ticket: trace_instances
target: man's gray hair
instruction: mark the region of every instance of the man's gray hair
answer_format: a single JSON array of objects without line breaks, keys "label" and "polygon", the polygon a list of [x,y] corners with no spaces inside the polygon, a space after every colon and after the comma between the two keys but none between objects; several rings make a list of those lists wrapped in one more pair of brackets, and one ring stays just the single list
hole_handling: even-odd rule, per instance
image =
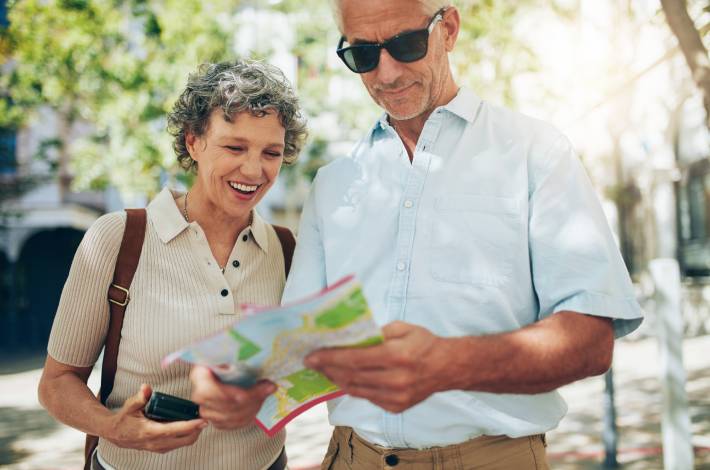
[{"label": "man's gray hair", "polygon": [[[452,5],[452,0],[414,0],[420,4],[423,13],[428,16],[432,16],[439,10],[445,7]],[[343,27],[344,22],[343,22],[341,6],[342,0],[330,0],[333,15],[339,30],[342,34],[344,28]]]},{"label": "man's gray hair", "polygon": [[180,165],[184,170],[197,172],[197,162],[193,160],[188,151],[186,143],[187,133],[200,137],[207,132],[211,114],[215,109],[220,108],[226,121],[230,122],[235,115],[245,111],[260,117],[272,112],[277,114],[285,130],[284,164],[291,164],[296,160],[304,144],[307,135],[306,124],[293,88],[281,70],[274,66],[263,62],[247,60],[238,60],[234,62],[208,63],[200,65],[197,71],[189,76],[187,85],[168,116],[168,130],[174,138],[173,147]]}]

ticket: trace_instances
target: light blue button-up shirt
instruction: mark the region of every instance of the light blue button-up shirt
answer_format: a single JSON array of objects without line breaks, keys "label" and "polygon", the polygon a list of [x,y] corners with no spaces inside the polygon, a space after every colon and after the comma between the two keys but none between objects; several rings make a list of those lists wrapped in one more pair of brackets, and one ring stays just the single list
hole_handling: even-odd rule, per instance
[{"label": "light blue button-up shirt", "polygon": [[[398,320],[420,325],[443,337],[492,334],[515,330],[564,310],[613,318],[616,337],[632,332],[642,321],[642,312],[634,297],[631,282],[590,181],[567,139],[551,126],[481,100],[463,88],[449,104],[436,109],[425,123],[411,163],[400,139],[384,115],[347,158],[340,158],[319,170],[303,211],[294,258],[283,301],[290,301],[319,290],[353,272],[361,281],[377,322],[382,325]],[[448,391],[433,396],[400,414],[392,414],[364,400],[347,396],[329,402],[330,424],[354,427],[357,434],[371,442],[388,447],[425,448],[459,443],[480,435],[507,435],[514,437],[542,433],[554,428],[566,412],[566,405],[557,392],[527,395]]]}]

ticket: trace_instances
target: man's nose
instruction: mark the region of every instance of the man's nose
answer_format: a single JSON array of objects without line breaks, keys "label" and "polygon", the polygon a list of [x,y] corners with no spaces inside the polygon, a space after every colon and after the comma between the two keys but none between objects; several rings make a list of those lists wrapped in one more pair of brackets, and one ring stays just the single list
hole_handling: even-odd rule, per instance
[{"label": "man's nose", "polygon": [[375,71],[378,82],[385,84],[393,83],[401,76],[402,64],[391,56],[387,50],[382,48],[378,66]]}]

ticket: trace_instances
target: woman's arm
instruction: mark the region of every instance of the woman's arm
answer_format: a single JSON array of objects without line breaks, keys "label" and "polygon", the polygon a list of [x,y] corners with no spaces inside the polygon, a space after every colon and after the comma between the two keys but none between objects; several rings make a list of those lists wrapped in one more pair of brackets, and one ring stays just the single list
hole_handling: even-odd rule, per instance
[{"label": "woman's arm", "polygon": [[54,418],[63,423],[87,433],[99,436],[120,447],[145,450],[162,453],[193,444],[207,424],[204,419],[167,423],[160,423],[150,420],[143,415],[143,409],[152,392],[150,386],[142,385],[138,393],[127,400],[121,409],[114,413],[102,405],[86,384],[93,367],[76,367],[61,363],[48,355],[39,385],[38,392],[40,402]]}]

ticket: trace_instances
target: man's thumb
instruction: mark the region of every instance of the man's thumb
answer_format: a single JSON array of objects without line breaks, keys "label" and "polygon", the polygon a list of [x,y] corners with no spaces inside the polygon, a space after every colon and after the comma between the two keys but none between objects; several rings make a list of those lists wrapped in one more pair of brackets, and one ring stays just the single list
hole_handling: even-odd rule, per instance
[{"label": "man's thumb", "polygon": [[131,412],[141,410],[144,408],[152,394],[152,388],[146,384],[142,384],[138,392],[127,400],[126,405],[126,411]]},{"label": "man's thumb", "polygon": [[407,335],[412,329],[412,325],[401,321],[395,321],[385,325],[382,329],[383,335],[385,340],[389,340],[401,337]]}]

